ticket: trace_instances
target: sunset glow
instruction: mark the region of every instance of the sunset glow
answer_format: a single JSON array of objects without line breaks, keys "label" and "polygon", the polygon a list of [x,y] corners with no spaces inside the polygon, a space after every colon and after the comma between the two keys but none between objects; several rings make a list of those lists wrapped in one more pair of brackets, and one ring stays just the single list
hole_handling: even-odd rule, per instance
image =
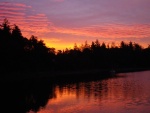
[{"label": "sunset glow", "polygon": [[[147,85],[143,87],[139,85],[137,81],[131,81],[130,78],[126,78],[126,81],[122,81],[125,79],[123,78],[117,79],[110,79],[101,81],[91,82],[75,84],[71,84],[67,86],[67,85],[61,88],[57,86],[55,89],[56,98],[49,99],[48,103],[47,104],[44,109],[40,109],[38,113],[50,113],[48,112],[55,113],[75,113],[73,112],[81,113],[85,113],[83,112],[90,113],[95,113],[102,112],[107,113],[111,111],[113,113],[120,112],[118,113],[122,112],[122,108],[123,109],[133,110],[136,104],[139,103],[138,108],[136,108],[139,112],[142,111],[142,108],[146,109],[150,109],[148,107],[150,106],[144,106],[139,104],[142,103],[142,97],[144,91],[145,93],[145,98],[147,98],[150,93],[147,89],[148,89],[148,84],[149,82],[144,85]],[[127,74],[134,77],[134,73],[129,73]],[[135,76],[137,76],[136,74],[135,72]],[[141,80],[145,80],[144,78]]]},{"label": "sunset glow", "polygon": [[36,36],[40,39],[44,40],[44,41],[48,47],[53,47],[59,49],[72,48],[76,42],[78,46],[81,45],[87,40],[89,44],[97,39],[101,42],[109,43],[113,42],[117,43],[121,41],[130,41],[138,43],[145,47],[147,47],[150,42],[150,14],[149,16],[150,8],[149,6],[150,2],[149,0],[104,0],[73,0],[42,0],[44,1],[38,0],[34,1],[18,0],[0,0],[0,22],[2,23],[5,17],[7,18],[11,24],[15,24],[19,26],[24,36],[28,38],[32,35]]}]

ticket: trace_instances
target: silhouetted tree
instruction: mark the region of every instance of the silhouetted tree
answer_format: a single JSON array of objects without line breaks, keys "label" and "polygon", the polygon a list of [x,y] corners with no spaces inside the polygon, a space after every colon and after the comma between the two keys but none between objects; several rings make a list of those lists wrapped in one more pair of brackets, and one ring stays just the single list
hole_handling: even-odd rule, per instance
[{"label": "silhouetted tree", "polygon": [[4,19],[4,21],[0,26],[0,71],[3,72],[10,72],[15,71],[24,72],[47,71],[70,70],[74,70],[101,69],[109,69],[113,67],[118,68],[133,68],[137,67],[144,68],[149,68],[150,58],[150,46],[146,47],[148,48],[143,48],[140,44],[131,42],[131,40],[128,44],[127,42],[121,41],[119,46],[116,46],[114,42],[108,47],[104,42],[100,43],[98,39],[94,41],[93,40],[91,44],[88,44],[86,40],[79,48],[75,42],[74,47],[75,48],[71,49],[59,50],[58,49],[57,54],[55,48],[51,48],[47,47],[43,40],[39,40],[36,36],[33,35],[29,38],[24,37],[21,32],[20,28],[16,25],[11,26],[7,19]]},{"label": "silhouetted tree", "polygon": [[103,42],[101,46],[102,49],[106,49],[106,44]]}]

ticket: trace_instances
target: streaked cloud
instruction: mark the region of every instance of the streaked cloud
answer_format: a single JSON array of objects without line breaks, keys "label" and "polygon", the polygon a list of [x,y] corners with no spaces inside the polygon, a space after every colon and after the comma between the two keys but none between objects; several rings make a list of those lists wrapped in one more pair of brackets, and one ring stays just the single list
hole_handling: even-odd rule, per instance
[{"label": "streaked cloud", "polygon": [[42,0],[44,1],[38,0],[34,1],[20,0],[1,0],[0,5],[0,22],[2,22],[4,18],[8,18],[11,24],[15,24],[19,26],[24,36],[29,37],[32,35],[38,36],[39,38],[44,40],[48,46],[52,46],[60,49],[61,48],[70,47],[75,43],[79,44],[87,40],[90,42],[98,39],[102,41],[110,43],[112,41],[117,43],[122,40],[139,42],[145,45],[150,42],[150,14],[149,16],[150,8],[149,6],[150,2],[149,0],[91,0]]},{"label": "streaked cloud", "polygon": [[150,36],[150,25],[148,24],[142,25],[144,24],[140,25],[136,25],[138,24],[132,25],[115,24],[106,24],[108,25],[100,26],[102,25],[98,25],[87,27],[79,28],[75,28],[69,29],[56,27],[54,31],[54,32],[70,34],[76,35],[80,35],[93,37],[97,37],[106,38],[106,37],[113,38],[123,38],[123,37],[125,38],[136,37],[134,38],[138,37],[136,38],[146,37]]},{"label": "streaked cloud", "polygon": [[[12,23],[10,24],[15,24],[19,26],[25,36],[29,37],[34,34],[38,33],[41,34],[39,33],[44,33],[49,31],[48,27],[51,23],[48,20],[45,14],[42,14],[34,12],[31,6],[28,6],[24,4],[12,3],[7,3],[3,2],[5,3],[0,3],[0,6],[3,6],[1,7],[0,8],[0,13],[1,23],[5,17],[6,18]],[[29,14],[27,13],[30,12]]]},{"label": "streaked cloud", "polygon": [[56,2],[63,2],[65,0],[53,0]]}]

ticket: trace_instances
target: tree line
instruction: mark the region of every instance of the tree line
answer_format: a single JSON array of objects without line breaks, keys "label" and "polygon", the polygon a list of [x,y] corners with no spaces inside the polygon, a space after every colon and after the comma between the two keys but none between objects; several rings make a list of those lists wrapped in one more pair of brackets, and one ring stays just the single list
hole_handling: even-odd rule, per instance
[{"label": "tree line", "polygon": [[10,72],[14,71],[23,72],[47,71],[70,70],[78,70],[97,69],[101,69],[124,68],[150,68],[149,63],[150,65],[150,45],[149,45],[145,48],[143,48],[140,44],[131,42],[131,41],[127,43],[128,42],[121,41],[119,46],[115,46],[115,43],[110,46],[105,44],[104,42],[100,43],[99,40],[94,41],[90,44],[87,43],[87,41],[80,47],[79,47],[75,44],[73,49],[68,49],[55,51],[55,48],[50,48],[46,46],[43,40],[39,40],[36,36],[33,35],[29,38],[24,37],[21,32],[21,31],[17,25],[10,25],[9,21],[5,18],[4,21],[0,26],[0,72],[6,72],[10,71]]},{"label": "tree line", "polygon": [[0,71],[4,72],[13,71],[30,71],[45,70],[51,66],[51,60],[54,56],[54,52],[52,51],[53,49],[46,47],[46,46],[43,40],[38,40],[38,38],[37,37],[32,35],[29,39],[23,36],[22,35],[21,31],[17,25],[10,25],[9,21],[6,19],[4,19],[4,21],[0,26],[0,66]]}]

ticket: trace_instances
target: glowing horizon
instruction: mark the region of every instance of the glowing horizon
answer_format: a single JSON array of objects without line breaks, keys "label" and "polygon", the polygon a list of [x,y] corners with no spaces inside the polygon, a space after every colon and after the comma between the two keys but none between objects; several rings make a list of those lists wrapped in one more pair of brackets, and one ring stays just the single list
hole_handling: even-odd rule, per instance
[{"label": "glowing horizon", "polygon": [[150,1],[146,0],[140,0],[136,1],[136,0],[131,1],[127,0],[104,0],[106,1],[100,0],[92,0],[94,1],[86,0],[81,0],[83,1],[78,0],[74,1],[75,0],[48,0],[50,1],[43,0],[42,2],[39,0],[35,1],[15,0],[1,0],[0,5],[0,22],[2,23],[5,17],[7,18],[11,24],[15,24],[18,25],[22,32],[23,36],[28,38],[32,35],[36,36],[40,39],[44,40],[44,41],[48,47],[53,47],[59,49],[72,48],[76,42],[77,45],[85,44],[84,43],[86,40],[89,44],[97,39],[101,42],[110,43],[115,42],[116,44],[121,41],[129,42],[130,41],[138,43],[144,47],[147,47],[150,42],[150,14],[149,16],[150,6],[149,8]]}]

